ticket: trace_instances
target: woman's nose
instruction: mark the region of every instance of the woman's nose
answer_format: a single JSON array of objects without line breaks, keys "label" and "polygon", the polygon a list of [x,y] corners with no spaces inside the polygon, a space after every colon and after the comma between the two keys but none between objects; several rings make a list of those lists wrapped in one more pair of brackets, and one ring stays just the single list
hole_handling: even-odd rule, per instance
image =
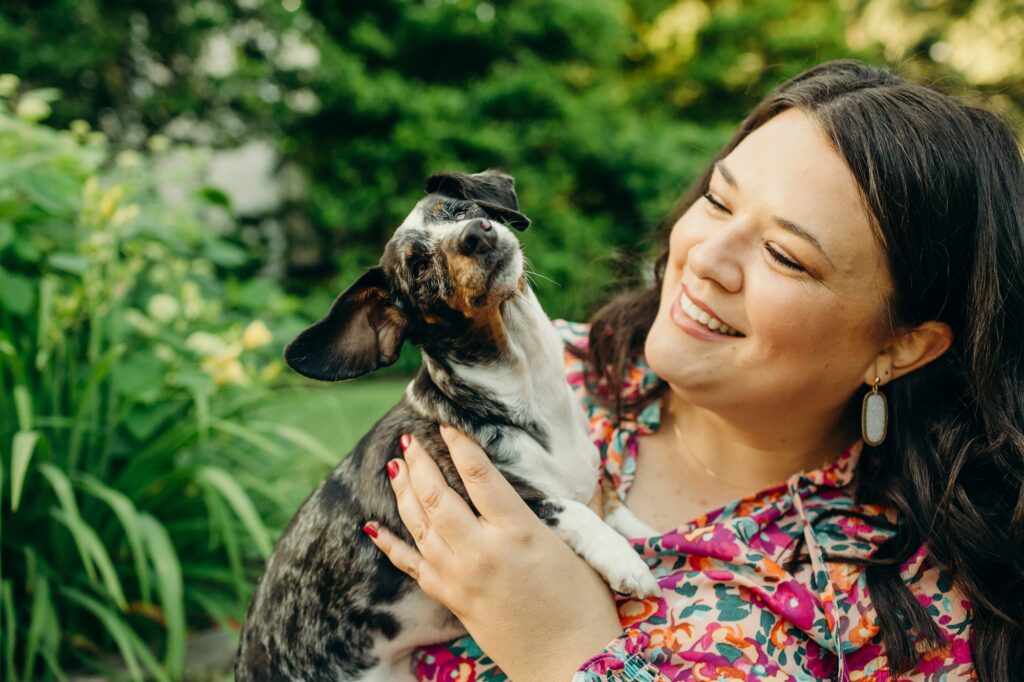
[{"label": "woman's nose", "polygon": [[742,238],[737,231],[726,228],[719,228],[715,233],[707,236],[690,247],[687,256],[688,267],[698,278],[712,280],[728,291],[734,293],[740,291],[743,282],[742,255],[743,249]]}]

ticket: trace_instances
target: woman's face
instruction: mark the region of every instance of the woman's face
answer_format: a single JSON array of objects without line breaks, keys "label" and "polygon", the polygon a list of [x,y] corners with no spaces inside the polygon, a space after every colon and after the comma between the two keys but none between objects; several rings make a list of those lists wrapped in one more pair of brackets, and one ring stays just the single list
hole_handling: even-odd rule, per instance
[{"label": "woman's face", "polygon": [[[658,314],[647,339],[646,354],[651,367],[687,402],[718,412],[770,424],[779,419],[834,416],[847,404],[887,341],[885,302],[892,289],[885,262],[853,174],[813,121],[800,111],[790,108],[755,130],[715,167],[707,195],[694,203],[673,227]],[[733,331],[722,335],[720,324],[699,311],[710,312]],[[705,324],[691,319],[692,314],[705,319]]]}]

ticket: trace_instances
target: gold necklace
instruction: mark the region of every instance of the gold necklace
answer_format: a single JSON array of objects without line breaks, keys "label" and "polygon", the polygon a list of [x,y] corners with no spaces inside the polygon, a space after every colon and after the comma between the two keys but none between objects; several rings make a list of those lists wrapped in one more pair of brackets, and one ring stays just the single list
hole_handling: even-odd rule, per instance
[{"label": "gold necklace", "polygon": [[[698,458],[693,450],[689,445],[682,433],[676,420],[672,418],[672,424],[675,435],[677,439],[682,445],[682,450],[687,457],[699,466],[702,471],[710,477],[725,484],[738,489],[750,490],[751,487],[757,487],[746,484],[739,484],[734,482],[719,475],[706,464]],[[826,459],[821,463],[821,469],[830,463],[831,459]]]},{"label": "gold necklace", "polygon": [[678,441],[683,445],[682,450],[687,457],[699,466],[702,471],[710,477],[738,489],[745,489],[749,490],[750,486],[737,484],[718,475],[712,469],[699,459],[689,446],[681,432],[677,423],[673,418],[672,423],[673,429]]}]

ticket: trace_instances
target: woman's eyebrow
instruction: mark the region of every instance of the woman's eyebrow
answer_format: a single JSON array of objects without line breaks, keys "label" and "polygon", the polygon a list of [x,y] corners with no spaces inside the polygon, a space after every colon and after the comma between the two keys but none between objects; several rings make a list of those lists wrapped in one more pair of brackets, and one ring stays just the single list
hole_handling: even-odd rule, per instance
[{"label": "woman's eyebrow", "polygon": [[[834,263],[825,250],[819,241],[810,231],[791,221],[781,217],[773,215],[772,218],[780,227],[810,242],[818,249],[833,268],[837,269]],[[735,189],[739,189],[735,177],[722,161],[719,161],[714,164],[714,168],[718,171],[726,182],[728,184]]]}]

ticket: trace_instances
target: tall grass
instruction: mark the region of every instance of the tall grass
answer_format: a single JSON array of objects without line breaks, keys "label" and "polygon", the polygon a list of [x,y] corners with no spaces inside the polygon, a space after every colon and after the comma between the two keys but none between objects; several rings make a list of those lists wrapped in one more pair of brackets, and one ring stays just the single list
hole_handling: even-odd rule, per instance
[{"label": "tall grass", "polygon": [[0,662],[0,681],[65,679],[69,670],[99,670],[102,655],[117,651],[132,679],[180,680],[184,670],[186,637],[189,629],[237,621],[277,528],[294,506],[271,483],[293,468],[297,452],[327,460],[332,455],[298,429],[251,417],[281,368],[270,327],[288,335],[295,303],[266,281],[226,283],[251,264],[251,255],[239,245],[226,201],[216,192],[199,186],[172,200],[163,199],[153,157],[189,159],[182,150],[162,151],[167,141],[153,140],[151,156],[125,151],[114,157],[105,139],[80,122],[63,132],[39,124],[56,92],[17,93],[17,79],[0,75]]}]

